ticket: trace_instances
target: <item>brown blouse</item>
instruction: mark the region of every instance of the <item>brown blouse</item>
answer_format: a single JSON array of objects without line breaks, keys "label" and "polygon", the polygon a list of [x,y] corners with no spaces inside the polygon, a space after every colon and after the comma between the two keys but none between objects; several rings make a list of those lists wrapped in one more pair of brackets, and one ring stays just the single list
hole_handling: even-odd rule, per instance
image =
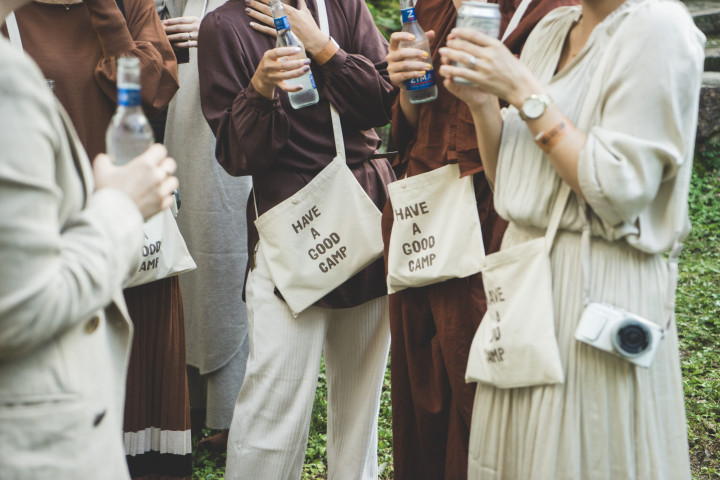
[{"label": "brown blouse", "polygon": [[[204,17],[199,34],[199,61],[201,100],[203,112],[217,139],[216,155],[221,165],[233,176],[252,175],[259,213],[263,213],[298,191],[332,160],[336,154],[328,101],[332,101],[340,114],[348,164],[359,182],[380,210],[387,199],[386,184],[395,178],[386,158],[370,159],[381,143],[373,128],[388,124],[393,93],[386,68],[387,43],[377,29],[363,0],[326,0],[330,34],[342,48],[322,67],[312,62],[311,67],[320,96],[318,104],[298,110],[291,108],[286,93],[276,89],[274,98],[270,101],[255,91],[250,81],[265,51],[275,47],[275,40],[252,29],[244,1],[231,0]],[[383,261],[379,260],[326,296],[315,305],[333,308],[354,306],[386,294]],[[255,209],[251,196],[248,206],[249,246],[255,246],[258,234],[254,227]],[[307,0],[308,7],[317,21],[317,8],[314,0]]]},{"label": "brown blouse", "polygon": [[[450,163],[458,163],[463,176],[473,174],[483,170],[479,155],[473,121],[467,105],[445,89],[440,78],[438,82],[438,100],[421,104],[419,110],[418,129],[415,133],[405,120],[397,101],[393,107],[393,119],[392,133],[400,153],[395,166],[398,175],[406,171],[411,176],[430,171]],[[422,27],[425,31],[434,30],[436,34],[431,44],[432,62],[436,71],[441,66],[439,48],[445,45],[450,32],[455,26],[457,12],[452,1],[418,1],[415,7],[417,17],[423,19]],[[519,54],[525,40],[536,23],[548,12],[560,6],[577,4],[579,0],[545,0],[531,3],[517,27],[504,43],[515,55]],[[500,1],[501,21],[501,32],[505,30],[520,0]],[[499,3],[492,0],[488,3]]]},{"label": "brown blouse", "polygon": [[[148,116],[152,116],[169,103],[177,88],[177,65],[169,42],[156,13],[153,0],[124,0],[127,22],[113,0],[84,0],[84,2],[70,5],[68,10],[62,5],[33,2],[15,11],[24,51],[36,61],[46,78],[54,80],[56,96],[67,111],[91,160],[97,154],[105,151],[105,132],[116,107],[116,80],[115,57],[123,55],[133,55],[141,60],[142,103]],[[2,32],[7,36],[7,28],[3,26]]]}]

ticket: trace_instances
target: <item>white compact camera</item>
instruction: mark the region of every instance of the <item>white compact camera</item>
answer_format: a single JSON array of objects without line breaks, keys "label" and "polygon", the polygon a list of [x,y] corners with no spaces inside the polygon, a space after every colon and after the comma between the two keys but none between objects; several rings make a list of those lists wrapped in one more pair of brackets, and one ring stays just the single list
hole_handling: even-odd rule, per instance
[{"label": "white compact camera", "polygon": [[658,346],[664,335],[663,329],[654,323],[622,309],[606,303],[591,303],[585,308],[575,333],[575,339],[604,351],[611,353],[639,366],[649,368]]}]

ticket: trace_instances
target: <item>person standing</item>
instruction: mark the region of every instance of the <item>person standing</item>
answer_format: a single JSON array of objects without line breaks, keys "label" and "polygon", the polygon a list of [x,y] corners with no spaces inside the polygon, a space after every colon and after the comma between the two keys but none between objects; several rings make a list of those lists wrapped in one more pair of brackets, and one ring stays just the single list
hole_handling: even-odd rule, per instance
[{"label": "person standing", "polygon": [[[0,351],[0,476],[17,480],[53,479],[62,480],[88,479],[127,480],[129,476],[122,439],[122,423],[126,373],[133,329],[122,294],[122,283],[139,264],[142,241],[142,220],[170,206],[170,194],[179,184],[172,174],[176,165],[162,146],[156,146],[122,167],[114,166],[106,155],[98,155],[92,167],[67,114],[54,97],[37,65],[0,37],[0,243]],[[7,0],[0,4],[1,19],[30,0]]]},{"label": "person standing", "polygon": [[[36,61],[46,78],[54,80],[57,98],[66,109],[90,158],[105,150],[105,131],[116,108],[116,58],[125,55],[139,57],[141,68],[141,102],[148,119],[166,106],[178,88],[176,61],[152,0],[122,0],[123,14],[115,0],[40,0],[29,3],[15,12],[24,50]],[[124,422],[124,439],[131,476],[136,477],[171,471],[191,476],[191,448],[181,293],[178,277],[173,277],[124,290],[124,294],[135,331],[128,370]]]},{"label": "person standing", "polygon": [[[393,416],[393,454],[395,478],[399,480],[443,479],[456,480],[466,478],[468,451],[475,385],[465,383],[465,372],[472,339],[487,308],[481,273],[464,278],[457,278],[423,287],[410,288],[390,295],[391,369]],[[405,82],[426,69],[425,63],[431,62],[436,72],[440,65],[439,48],[443,46],[456,22],[460,1],[451,2],[430,0],[418,2],[414,9],[419,24],[429,31],[431,55],[428,59],[422,50],[398,47],[400,42],[409,40],[409,34],[404,32],[393,33],[387,58],[391,81],[401,90],[393,108],[392,135],[400,152],[395,166],[397,172],[411,177],[431,171],[448,164],[457,163],[462,176],[472,175],[479,217],[486,253],[498,251],[507,223],[494,210],[492,194],[481,161],[470,111],[465,104],[439,83],[437,100],[418,105],[409,103]],[[573,4],[575,0],[541,0],[532,2],[504,43],[515,53],[520,53],[528,34],[543,16],[560,5]],[[516,2],[500,0],[499,5],[501,16],[500,32],[504,32],[515,12]],[[382,214],[387,259],[390,234],[394,220],[392,206],[389,201]]]},{"label": "person standing", "polygon": [[[547,228],[554,203],[566,200],[550,255],[555,335],[564,373],[564,382],[516,388],[497,388],[491,383],[478,383],[471,429],[469,467],[470,479],[691,479],[677,335],[673,319],[674,295],[673,269],[662,255],[672,248],[671,261],[677,261],[678,245],[690,231],[687,205],[704,57],[704,40],[684,5],[674,0],[582,0],[581,5],[558,9],[546,16],[530,35],[519,61],[498,41],[465,29],[454,30],[441,54],[446,88],[468,104],[474,121],[486,174],[493,183],[496,209],[510,223],[501,246],[504,251],[542,235]],[[606,338],[619,320],[641,317],[647,324],[631,321],[626,335],[618,328],[618,346],[625,342],[628,349],[577,340],[582,317],[590,321],[594,339]],[[458,75],[478,86],[461,86],[449,79]],[[665,333],[646,344],[647,334],[660,328]],[[598,305],[616,314],[592,316]],[[450,66],[451,60],[475,66],[466,70]],[[511,105],[502,114],[498,97]],[[648,368],[633,363],[651,358]]]},{"label": "person standing", "polygon": [[[330,38],[319,29],[317,2],[285,4],[285,10],[293,31],[303,43],[310,59],[285,58],[300,53],[299,47],[275,47],[275,38],[245,16],[246,8],[263,9],[269,15],[267,4],[231,0],[206,16],[201,25],[199,51],[201,102],[204,114],[217,139],[216,157],[230,175],[253,175],[253,193],[248,210],[249,247],[254,250],[246,283],[250,348],[246,376],[236,403],[229,439],[226,478],[300,479],[321,355],[324,354],[328,383],[328,479],[377,479],[377,422],[380,392],[386,364],[389,335],[383,261],[379,259],[296,317],[276,292],[254,225],[255,207],[260,215],[297,192],[337,156],[329,102],[339,111],[348,167],[378,209],[387,199],[386,184],[395,179],[387,159],[375,155],[380,142],[373,129],[388,123],[393,89],[388,80],[385,59],[387,44],[377,29],[365,4],[360,0],[326,2]],[[320,98],[318,104],[294,110],[285,92],[295,90],[283,80],[297,77],[312,71]]]},{"label": "person standing", "polygon": [[198,268],[180,277],[185,315],[188,381],[193,416],[200,414],[201,420],[207,427],[221,432],[199,442],[216,450],[225,450],[236,398],[243,380],[249,350],[246,307],[242,297],[248,254],[246,208],[252,181],[250,176],[232,177],[215,160],[215,138],[201,111],[197,49],[200,19],[222,4],[223,0],[189,0],[180,2],[165,2],[169,17],[162,22],[170,39],[177,47],[189,50],[189,63],[178,65],[180,89],[169,106],[165,134],[165,145],[179,164],[178,175],[183,185],[181,214],[177,218],[179,227]]}]

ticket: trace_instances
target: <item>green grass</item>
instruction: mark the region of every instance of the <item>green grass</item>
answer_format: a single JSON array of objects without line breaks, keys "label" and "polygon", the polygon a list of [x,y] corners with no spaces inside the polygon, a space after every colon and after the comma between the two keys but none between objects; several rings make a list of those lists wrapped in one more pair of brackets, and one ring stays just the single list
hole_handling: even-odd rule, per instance
[{"label": "green grass", "polygon": [[[717,343],[720,336],[720,231],[720,145],[709,145],[706,151],[697,156],[690,194],[690,213],[694,229],[686,242],[680,261],[680,274],[676,309],[684,384],[690,453],[694,479],[699,480],[720,479],[720,350]],[[326,424],[327,391],[323,366],[319,379],[312,416],[310,434],[302,480],[327,479]],[[388,368],[382,391],[379,426],[378,457],[382,480],[393,479],[390,381]],[[195,438],[193,447],[195,471],[193,479],[220,480],[224,478],[225,456],[195,449]],[[206,429],[204,437],[212,433]]]},{"label": "green grass", "polygon": [[685,243],[685,248],[680,260],[680,274],[676,308],[680,345],[691,460],[694,478],[700,480],[720,478],[720,372],[720,353],[717,343],[720,335],[720,231],[720,145],[708,145],[706,152],[698,155],[690,193],[690,213],[693,225],[693,231]]}]

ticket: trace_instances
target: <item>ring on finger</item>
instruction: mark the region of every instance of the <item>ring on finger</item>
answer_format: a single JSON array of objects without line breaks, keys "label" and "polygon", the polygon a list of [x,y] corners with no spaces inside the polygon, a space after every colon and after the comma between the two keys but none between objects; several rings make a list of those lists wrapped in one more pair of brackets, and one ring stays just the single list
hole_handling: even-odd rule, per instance
[{"label": "ring on finger", "polygon": [[475,69],[475,66],[477,62],[477,58],[473,55],[471,55],[468,63],[471,69]]}]

